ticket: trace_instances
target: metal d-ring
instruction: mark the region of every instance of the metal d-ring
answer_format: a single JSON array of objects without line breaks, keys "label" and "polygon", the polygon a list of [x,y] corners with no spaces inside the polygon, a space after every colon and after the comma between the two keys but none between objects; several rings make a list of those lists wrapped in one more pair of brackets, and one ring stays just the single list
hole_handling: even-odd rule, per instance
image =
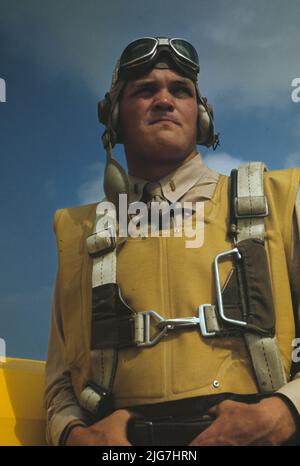
[{"label": "metal d-ring", "polygon": [[218,307],[218,311],[221,318],[226,322],[239,326],[246,326],[247,322],[229,318],[225,315],[224,311],[221,286],[220,277],[218,266],[219,259],[232,255],[237,255],[238,259],[241,259],[241,255],[237,247],[219,254],[215,257],[214,264],[216,291]]}]

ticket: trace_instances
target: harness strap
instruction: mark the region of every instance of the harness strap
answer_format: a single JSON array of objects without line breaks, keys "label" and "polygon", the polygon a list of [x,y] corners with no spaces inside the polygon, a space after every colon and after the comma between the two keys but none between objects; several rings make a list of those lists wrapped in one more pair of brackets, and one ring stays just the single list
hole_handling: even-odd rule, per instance
[{"label": "harness strap", "polygon": [[[242,240],[253,238],[257,238],[264,241],[264,217],[268,215],[268,207],[266,198],[264,194],[264,173],[267,169],[264,163],[258,162],[253,162],[239,167],[237,177],[236,213],[237,235],[237,247]],[[251,358],[254,371],[259,389],[262,392],[277,390],[287,382],[281,359],[276,337],[263,336],[257,333],[245,332],[244,337]]]},{"label": "harness strap", "polygon": [[[96,209],[96,214],[94,230],[93,234],[86,241],[88,251],[93,259],[92,280],[92,336],[94,331],[94,321],[97,314],[97,304],[99,300],[99,290],[105,289],[104,285],[116,283],[116,211],[114,206],[110,203],[105,201],[99,203]],[[112,347],[99,349],[95,347],[93,337],[92,338],[90,355],[91,361],[91,371],[92,375],[91,379],[81,393],[80,398],[80,402],[81,406],[95,416],[99,417],[103,417],[109,409],[112,387],[117,364],[117,349]]]},{"label": "harness strap", "polygon": [[264,245],[264,217],[268,215],[268,207],[266,198],[264,194],[264,174],[266,167],[262,162],[253,162],[242,166],[237,170],[233,170],[231,174],[231,195],[230,230],[236,246],[234,250],[219,254],[223,257],[230,254],[240,256],[234,260],[234,267],[221,292],[219,283],[217,266],[215,268],[218,306],[208,305],[202,305],[203,335],[209,337],[239,334],[243,334],[248,350],[259,390],[263,393],[277,390],[286,383],[286,377],[282,364],[275,334],[275,313],[274,309],[268,262]]},{"label": "harness strap", "polygon": [[264,217],[268,215],[268,206],[266,198],[264,194],[264,186],[263,182],[264,176],[264,172],[267,171],[267,167],[262,162],[252,162],[239,167],[237,179],[237,192],[235,208],[235,215],[237,219],[237,238],[238,242],[242,241],[243,239],[256,238],[264,240]]}]

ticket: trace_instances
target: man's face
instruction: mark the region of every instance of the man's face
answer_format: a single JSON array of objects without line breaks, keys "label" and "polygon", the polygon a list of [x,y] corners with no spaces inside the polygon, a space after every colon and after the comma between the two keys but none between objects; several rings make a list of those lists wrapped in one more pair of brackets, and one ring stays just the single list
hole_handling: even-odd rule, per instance
[{"label": "man's face", "polygon": [[120,116],[122,135],[127,157],[133,162],[139,158],[149,158],[163,162],[184,160],[195,148],[197,131],[197,119],[198,107],[195,86],[191,80],[170,69],[153,69],[150,73],[139,79],[128,82],[123,93],[120,104]]}]

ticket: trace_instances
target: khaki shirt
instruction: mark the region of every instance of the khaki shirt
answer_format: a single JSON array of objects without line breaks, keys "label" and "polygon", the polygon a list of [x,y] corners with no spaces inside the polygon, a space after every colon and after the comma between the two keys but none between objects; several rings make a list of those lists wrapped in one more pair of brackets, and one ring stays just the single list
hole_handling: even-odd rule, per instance
[{"label": "khaki shirt", "polygon": [[[68,426],[79,424],[84,425],[87,421],[85,413],[78,404],[73,390],[69,371],[64,359],[64,338],[61,317],[61,310],[58,303],[57,285],[54,290],[52,314],[48,351],[48,358],[46,366],[46,378],[45,401],[47,412],[47,437],[49,444],[58,445],[62,434]],[[195,202],[206,201],[212,198],[219,176],[217,172],[207,167],[203,162],[200,154],[161,179],[160,183],[164,197],[170,202]],[[293,221],[293,240],[290,277],[295,277],[291,284],[293,292],[299,301],[300,291],[300,197],[296,202]],[[290,399],[300,414],[300,373],[297,373],[293,380],[277,391]],[[130,203],[141,199],[144,187],[147,181],[129,175],[130,187]]]}]

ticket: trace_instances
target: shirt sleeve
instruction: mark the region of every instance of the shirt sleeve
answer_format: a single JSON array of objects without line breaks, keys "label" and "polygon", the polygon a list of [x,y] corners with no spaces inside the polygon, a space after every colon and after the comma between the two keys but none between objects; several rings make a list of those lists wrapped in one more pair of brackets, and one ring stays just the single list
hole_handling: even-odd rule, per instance
[{"label": "shirt sleeve", "polygon": [[[294,211],[293,226],[293,236],[291,256],[291,284],[292,292],[295,298],[295,306],[297,306],[296,325],[296,334],[300,337],[300,327],[299,329],[300,321],[300,196],[299,198],[300,190],[299,189]],[[300,366],[299,369],[294,376],[292,381],[288,383],[278,390],[278,392],[287,397],[294,405],[300,416]]]},{"label": "shirt sleeve", "polygon": [[50,445],[59,445],[61,441],[61,437],[69,426],[76,424],[85,426],[87,422],[85,413],[78,404],[72,385],[70,372],[64,361],[65,348],[58,294],[58,285],[56,282],[53,299],[51,323],[48,346],[48,356],[46,364],[44,402],[46,410],[46,434],[47,440]]}]

